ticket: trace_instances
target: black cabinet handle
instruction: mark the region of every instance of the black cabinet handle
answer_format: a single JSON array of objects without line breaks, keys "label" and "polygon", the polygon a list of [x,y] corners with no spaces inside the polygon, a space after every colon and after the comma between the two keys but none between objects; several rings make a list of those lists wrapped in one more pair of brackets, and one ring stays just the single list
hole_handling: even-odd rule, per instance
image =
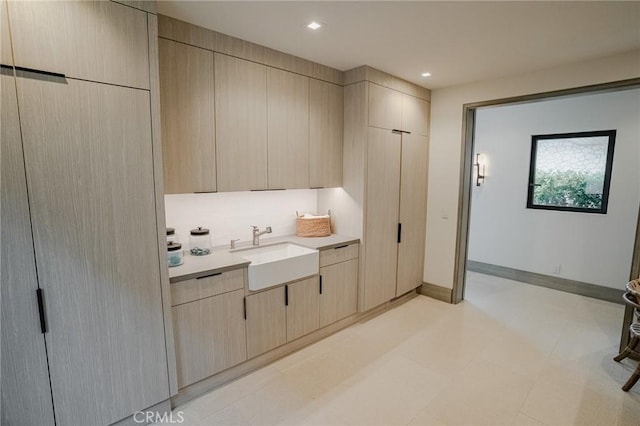
[{"label": "black cabinet handle", "polygon": [[397,239],[397,243],[401,243],[402,223],[398,223]]},{"label": "black cabinet handle", "polygon": [[339,249],[348,247],[348,246],[346,243],[345,245],[341,245],[341,246],[334,247],[334,249]]},{"label": "black cabinet handle", "polygon": [[285,306],[288,306],[289,303],[287,302],[289,301],[288,298],[288,285],[285,285]]},{"label": "black cabinet handle", "polygon": [[219,272],[217,273],[215,273],[203,276],[198,277],[195,279],[202,279],[211,277],[220,275],[223,273]]},{"label": "black cabinet handle", "polygon": [[39,315],[41,330],[42,333],[46,333],[47,331],[46,325],[46,321],[44,309],[43,290],[39,288],[36,291],[38,307],[39,311]]},{"label": "black cabinet handle", "polygon": [[321,274],[319,277],[319,294],[322,294],[323,292],[323,278]]},{"label": "black cabinet handle", "polygon": [[247,318],[247,311],[246,302],[246,298],[247,297],[243,298],[243,312],[244,320],[248,319]]}]

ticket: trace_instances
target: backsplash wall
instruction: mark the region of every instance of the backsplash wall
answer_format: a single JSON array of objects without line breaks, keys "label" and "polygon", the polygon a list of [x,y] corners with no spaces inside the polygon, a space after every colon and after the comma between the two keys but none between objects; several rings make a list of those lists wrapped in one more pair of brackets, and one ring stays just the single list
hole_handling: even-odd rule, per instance
[{"label": "backsplash wall", "polygon": [[173,194],[165,195],[165,206],[167,226],[175,228],[181,243],[188,243],[190,230],[199,226],[210,229],[214,246],[227,245],[231,239],[240,238],[240,242],[251,241],[252,235],[250,225],[256,225],[262,230],[267,226],[272,226],[272,234],[264,234],[263,238],[285,235],[295,234],[295,211],[316,213],[317,204],[317,190],[303,189],[299,190],[189,194]]}]

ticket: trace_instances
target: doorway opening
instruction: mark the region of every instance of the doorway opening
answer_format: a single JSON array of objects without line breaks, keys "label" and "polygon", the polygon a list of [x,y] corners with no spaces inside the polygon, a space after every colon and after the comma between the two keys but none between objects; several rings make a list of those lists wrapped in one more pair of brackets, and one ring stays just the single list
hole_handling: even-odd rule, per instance
[{"label": "doorway opening", "polygon": [[[469,104],[464,105],[464,126],[459,208],[458,215],[458,228],[456,248],[456,259],[452,297],[454,304],[464,299],[467,276],[467,268],[470,260],[474,260],[469,257],[470,251],[474,252],[473,243],[470,247],[470,233],[472,206],[474,195],[483,190],[482,185],[492,185],[492,158],[483,158],[476,145],[478,119],[484,111],[497,107],[526,105],[545,101],[573,99],[579,96],[601,94],[640,88],[640,78],[622,81],[571,89]],[[633,253],[626,253],[632,258],[630,271],[628,263],[625,273],[630,272],[628,277],[637,278],[640,274],[640,231],[638,227],[638,218],[640,214],[640,208],[636,206],[636,225]],[[626,341],[624,330],[628,330],[628,324],[631,320],[631,311],[628,310],[623,328],[623,342]],[[527,199],[527,185],[532,182],[527,181],[522,189],[524,193],[522,202],[526,205]],[[507,268],[509,271],[500,270],[491,272],[513,273],[518,268]],[[488,262],[479,262],[485,265],[472,265],[477,269],[492,264]],[[608,298],[618,298],[617,294],[609,293]],[[601,294],[593,294],[592,296],[608,299]],[[558,265],[553,270],[561,271],[562,266]],[[598,291],[597,285],[590,290]],[[563,212],[544,212],[561,214]],[[527,159],[527,167],[531,166]],[[582,129],[576,129],[577,133]],[[532,148],[528,145],[527,150]],[[529,150],[527,156],[531,155]],[[527,169],[527,174],[531,171]]]}]

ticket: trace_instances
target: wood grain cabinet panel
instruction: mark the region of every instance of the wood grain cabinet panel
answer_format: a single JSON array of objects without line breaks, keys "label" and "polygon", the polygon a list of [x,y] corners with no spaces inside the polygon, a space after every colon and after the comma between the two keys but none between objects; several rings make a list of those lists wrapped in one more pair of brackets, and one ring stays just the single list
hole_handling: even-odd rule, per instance
[{"label": "wood grain cabinet panel", "polygon": [[309,147],[310,151],[309,172],[309,184],[311,188],[328,187],[337,187],[342,186],[343,153],[344,93],[343,87],[330,83],[310,78],[309,103],[310,107],[309,124]]},{"label": "wood grain cabinet panel", "polygon": [[247,359],[245,329],[243,307],[244,289],[210,297],[172,307],[175,338],[176,356],[178,371],[178,384],[179,388],[189,385],[234,365],[241,363]]},{"label": "wood grain cabinet panel", "polygon": [[363,307],[367,310],[393,298],[396,290],[397,238],[401,152],[401,136],[388,130],[369,127],[367,157],[367,177],[364,240],[367,248],[364,268],[366,288],[364,294]]},{"label": "wood grain cabinet panel", "polygon": [[64,74],[68,77],[140,88],[149,89],[149,68],[147,22],[147,14],[143,11],[109,1],[62,1],[50,2],[8,1],[15,63],[18,66]]},{"label": "wood grain cabinet panel", "polygon": [[426,228],[428,151],[428,144],[427,137],[415,134],[402,134],[402,152],[399,221],[402,225],[401,241],[398,245],[397,285],[396,297],[422,285],[423,281],[424,247]]},{"label": "wood grain cabinet panel", "polygon": [[164,185],[165,193],[216,192],[216,157],[214,119],[214,64],[213,52],[165,39],[159,39],[159,56],[162,135]]},{"label": "wood grain cabinet panel", "polygon": [[198,278],[179,282],[171,284],[171,302],[172,306],[178,305],[184,303],[244,288],[244,268]]},{"label": "wood grain cabinet panel", "polygon": [[409,95],[402,93],[402,123],[400,129],[406,131],[408,131],[415,135],[428,136],[428,132],[429,128],[428,123],[428,119],[430,104],[428,101]]},{"label": "wood grain cabinet panel", "polygon": [[319,300],[320,298],[319,279],[318,275],[310,278],[295,282],[287,285],[288,291],[287,320],[287,341],[292,341],[304,335],[311,333],[319,328]]},{"label": "wood grain cabinet panel", "polygon": [[268,162],[268,189],[286,189],[309,188],[309,78],[297,74],[268,67],[267,72]]},{"label": "wood grain cabinet panel", "polygon": [[326,326],[355,313],[357,310],[357,291],[358,269],[358,259],[354,259],[347,261],[320,268],[320,272],[322,283],[322,291],[319,306],[320,327]]},{"label": "wood grain cabinet panel", "polygon": [[321,250],[319,254],[320,262],[320,267],[323,267],[332,264],[346,261],[351,259],[358,258],[359,252],[359,244],[355,243],[354,244],[344,245],[339,246],[329,249]]},{"label": "wood grain cabinet panel", "polygon": [[401,129],[402,123],[402,93],[379,85],[374,83],[368,83],[369,93],[369,97],[368,106],[369,110],[368,121],[369,126],[391,130],[396,129]]},{"label": "wood grain cabinet panel", "polygon": [[285,304],[285,286],[280,287],[254,294],[246,297],[246,318],[247,352],[248,358],[252,358],[287,342],[287,308]]},{"label": "wood grain cabinet panel", "polygon": [[214,57],[215,73],[215,104],[217,157],[216,162],[218,191],[267,190],[267,89],[266,66],[221,54],[215,53]]},{"label": "wood grain cabinet panel", "polygon": [[46,357],[45,338],[40,329],[36,291],[38,287],[29,212],[15,82],[12,70],[2,69],[0,77],[1,105],[0,148],[1,154],[0,219],[1,261],[0,271],[1,311],[1,363],[2,391],[0,424],[5,425],[54,425],[54,420]]},{"label": "wood grain cabinet panel", "polygon": [[11,66],[13,65],[12,49],[9,28],[7,8],[7,4],[6,0],[0,0],[0,63]]},{"label": "wood grain cabinet panel", "polygon": [[160,268],[164,264],[159,260],[151,131],[150,96],[148,91],[71,79],[67,80],[19,73],[17,83],[39,286],[44,289],[48,326],[46,338],[56,422],[60,424],[112,424],[142,408],[151,406],[169,398],[167,363],[160,282]]}]

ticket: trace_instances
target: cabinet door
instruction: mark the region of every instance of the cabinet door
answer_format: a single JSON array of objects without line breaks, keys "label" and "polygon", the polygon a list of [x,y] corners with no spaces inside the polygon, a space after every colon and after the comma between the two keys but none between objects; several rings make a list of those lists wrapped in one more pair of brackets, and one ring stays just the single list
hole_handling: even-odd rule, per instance
[{"label": "cabinet door", "polygon": [[164,183],[165,193],[216,192],[216,169],[214,115],[214,77],[213,52],[203,49],[164,39],[159,39],[159,59]]},{"label": "cabinet door", "polygon": [[199,300],[172,307],[179,388],[189,385],[239,363],[247,360],[245,327],[243,313],[244,289],[243,289]]},{"label": "cabinet door", "polygon": [[397,245],[401,150],[401,137],[388,130],[369,127],[368,136],[367,161],[366,210],[364,236],[364,250],[365,255],[364,264],[364,297],[362,303],[362,310],[367,310],[393,298],[396,290]]},{"label": "cabinet door", "polygon": [[426,228],[428,149],[427,137],[413,134],[402,134],[402,143],[401,183],[400,196],[400,221],[402,225],[401,241],[398,245],[398,262],[396,295],[398,296],[423,284],[424,249]]},{"label": "cabinet door", "polygon": [[287,320],[287,341],[291,341],[318,329],[319,327],[319,277],[315,276],[310,278],[287,285],[288,291]]},{"label": "cabinet door", "polygon": [[214,57],[215,69],[215,105],[217,157],[216,162],[218,191],[238,191],[267,189],[267,100],[266,67],[256,63],[216,53]]},{"label": "cabinet door", "polygon": [[67,76],[81,79],[149,89],[149,74],[147,16],[145,12],[109,1],[58,1],[54,2],[40,1],[34,2],[8,1],[13,47],[17,66],[65,74]]},{"label": "cabinet door", "polygon": [[39,285],[43,288],[49,329],[46,337],[53,398],[57,424],[110,424],[169,397],[169,392],[159,267],[165,267],[164,259],[159,259],[153,174],[149,91],[69,79],[65,80],[19,73],[18,91]]},{"label": "cabinet door", "polygon": [[309,78],[307,77],[269,67],[267,71],[267,94],[268,140],[268,189],[292,189],[309,187]]},{"label": "cabinet door", "polygon": [[343,126],[344,120],[343,113],[344,109],[343,92],[343,87],[330,83],[310,78],[310,106],[309,129],[310,155],[309,167],[310,183],[310,188],[327,187],[337,187],[342,186]]},{"label": "cabinet door", "polygon": [[429,102],[406,94],[402,94],[402,119],[401,130],[408,131],[414,134],[425,136],[429,136],[428,135]]},{"label": "cabinet door", "polygon": [[13,71],[2,68],[0,72],[1,110],[1,151],[0,222],[1,256],[0,277],[1,305],[1,366],[2,388],[0,424],[5,425],[54,425],[44,336],[41,332],[36,292],[38,286],[29,213],[22,146],[19,123],[15,83]]},{"label": "cabinet door", "polygon": [[357,289],[358,267],[358,259],[351,260],[331,265],[320,269],[322,292],[320,298],[320,327],[326,326],[355,313],[357,309]]},{"label": "cabinet door", "polygon": [[9,28],[7,8],[7,4],[6,0],[0,0],[0,63],[6,65],[12,66],[13,62],[11,42]]},{"label": "cabinet door", "polygon": [[369,126],[387,129],[401,129],[402,123],[401,119],[402,103],[402,93],[373,83],[369,83],[369,101],[368,105],[369,109]]},{"label": "cabinet door", "polygon": [[248,358],[251,358],[286,343],[287,339],[286,327],[287,325],[286,317],[285,292],[285,287],[279,287],[274,289],[265,291],[255,294],[246,297],[246,318],[247,352]]}]

